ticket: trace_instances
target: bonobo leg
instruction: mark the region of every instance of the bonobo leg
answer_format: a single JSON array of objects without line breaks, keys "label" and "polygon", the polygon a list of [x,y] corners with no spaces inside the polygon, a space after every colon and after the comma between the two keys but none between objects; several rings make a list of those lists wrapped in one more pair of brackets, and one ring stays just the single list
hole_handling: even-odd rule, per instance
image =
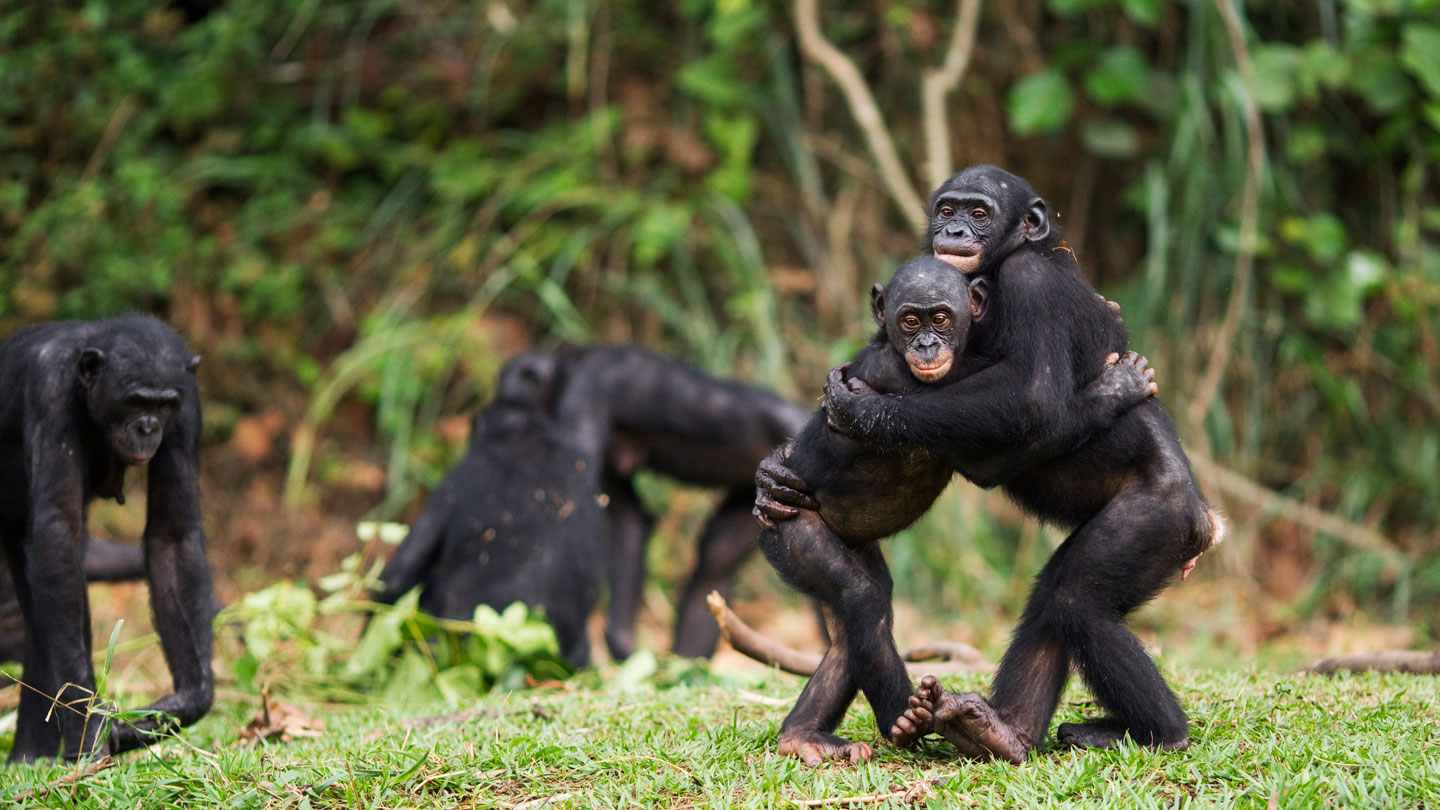
[{"label": "bonobo leg", "polygon": [[[832,734],[857,688],[864,692],[873,709],[878,727],[887,738],[895,721],[906,708],[910,682],[892,636],[891,580],[878,544],[869,543],[856,550],[847,547],[814,512],[803,511],[797,516],[761,533],[760,544],[767,557],[789,584],[822,603],[832,643],[821,667],[782,726],[782,750],[833,752],[836,738]],[[845,673],[843,678],[834,672],[838,667]]]},{"label": "bonobo leg", "polygon": [[712,590],[729,600],[735,572],[754,547],[759,532],[752,514],[753,494],[747,486],[729,491],[706,527],[700,541],[698,558],[694,572],[684,590],[680,601],[672,650],[678,655],[689,657],[708,657],[713,654],[720,636],[719,628],[709,610],[706,598]]},{"label": "bonobo leg", "polygon": [[609,578],[610,589],[605,638],[611,657],[617,661],[626,659],[636,650],[635,620],[642,599],[646,570],[646,555],[652,520],[643,507],[629,478],[607,477],[605,490],[610,500],[606,508],[610,523]]},{"label": "bonobo leg", "polygon": [[1061,726],[1060,742],[1077,745],[1111,745],[1128,735],[1139,744],[1164,748],[1184,748],[1188,739],[1185,713],[1140,643],[1124,625],[1125,617],[1160,591],[1187,556],[1192,530],[1189,499],[1162,486],[1135,484],[1067,539],[1039,574],[1015,637],[997,672],[993,695],[989,704],[974,693],[943,700],[934,713],[936,730],[948,737],[961,734],[1002,758],[1018,763],[1044,738],[1073,659],[1099,704],[1111,713],[1101,722]]}]

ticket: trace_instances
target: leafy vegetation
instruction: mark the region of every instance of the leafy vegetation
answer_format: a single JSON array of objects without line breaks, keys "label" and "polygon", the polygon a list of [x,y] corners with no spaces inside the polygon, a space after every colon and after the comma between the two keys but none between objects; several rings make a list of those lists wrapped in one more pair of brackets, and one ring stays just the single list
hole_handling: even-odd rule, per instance
[{"label": "leafy vegetation", "polygon": [[[1178,675],[1178,687],[1195,718],[1192,748],[1182,753],[1155,753],[1129,746],[1114,751],[1042,751],[1024,766],[958,763],[946,742],[927,743],[924,752],[900,752],[879,742],[868,709],[853,707],[840,732],[877,743],[878,758],[868,765],[810,768],[772,753],[780,717],[801,686],[796,678],[768,674],[719,676],[691,669],[683,680],[664,667],[643,678],[559,690],[501,693],[459,704],[411,701],[325,714],[319,723],[308,705],[311,733],[246,743],[239,731],[259,707],[228,700],[184,739],[124,758],[116,767],[57,783],[77,766],[54,763],[0,770],[0,798],[36,807],[226,808],[475,806],[771,808],[791,800],[889,799],[882,806],[902,806],[907,793],[927,807],[1154,807],[1198,804],[1219,807],[1423,807],[1440,789],[1440,749],[1437,680],[1418,676],[1372,675],[1328,679],[1238,672]],[[1074,720],[1092,711],[1074,691],[1058,719]],[[974,676],[957,686],[980,686]]]}]

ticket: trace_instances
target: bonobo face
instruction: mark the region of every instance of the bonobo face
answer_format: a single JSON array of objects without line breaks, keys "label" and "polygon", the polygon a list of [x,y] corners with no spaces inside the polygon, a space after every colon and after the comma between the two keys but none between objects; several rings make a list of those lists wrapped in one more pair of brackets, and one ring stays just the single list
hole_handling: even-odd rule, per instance
[{"label": "bonobo face", "polygon": [[983,306],[983,298],[972,298],[966,278],[954,272],[948,264],[931,257],[922,257],[910,261],[897,272],[888,286],[876,285],[872,292],[872,305],[877,322],[884,327],[890,346],[903,356],[912,374],[923,383],[938,383],[958,367],[957,360],[963,351],[974,308]]},{"label": "bonobo face", "polygon": [[997,263],[1023,243],[1043,240],[1050,235],[1048,208],[1025,180],[994,166],[976,166],[951,176],[935,193],[932,199],[929,244],[934,257],[967,274]]},{"label": "bonobo face", "polygon": [[180,386],[171,384],[165,371],[183,372],[183,368],[159,370],[151,368],[156,363],[118,353],[113,357],[100,349],[88,348],[81,353],[78,370],[81,381],[85,387],[88,410],[93,421],[104,432],[111,447],[123,463],[130,465],[144,464],[152,458],[160,446],[168,420],[177,412],[181,404]]}]

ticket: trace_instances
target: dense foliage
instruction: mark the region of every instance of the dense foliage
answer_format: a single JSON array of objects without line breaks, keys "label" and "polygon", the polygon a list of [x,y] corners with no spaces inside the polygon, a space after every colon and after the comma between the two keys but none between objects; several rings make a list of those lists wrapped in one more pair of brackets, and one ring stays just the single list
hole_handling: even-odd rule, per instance
[{"label": "dense foliage", "polygon": [[[151,0],[5,5],[0,20],[0,324],[144,309],[172,319],[206,352],[209,396],[244,413],[282,389],[309,388],[289,488],[303,491],[316,433],[346,397],[374,406],[377,441],[387,444],[390,513],[444,468],[432,423],[481,400],[512,329],[526,341],[634,340],[683,352],[705,366],[810,396],[824,371],[864,339],[863,291],[915,246],[909,219],[888,200],[851,115],[828,76],[799,55],[790,4],[764,0],[689,0],[666,4],[598,0],[229,2],[194,23]],[[1026,0],[985,5],[974,55],[949,107],[956,164],[998,162],[1030,178],[1062,213],[1068,236],[1100,288],[1123,304],[1136,344],[1160,366],[1162,388],[1195,454],[1237,473],[1243,484],[1220,492],[1255,554],[1231,557],[1238,570],[1284,555],[1302,560],[1315,602],[1333,598],[1335,583],[1398,608],[1440,600],[1440,201],[1440,4],[1432,0],[1246,3],[1149,0]],[[824,4],[822,27],[870,83],[914,178],[922,161],[918,73],[941,60],[956,10],[946,2]],[[1240,496],[1255,482],[1383,536],[1379,545],[1301,522],[1267,520],[1285,506]]]}]

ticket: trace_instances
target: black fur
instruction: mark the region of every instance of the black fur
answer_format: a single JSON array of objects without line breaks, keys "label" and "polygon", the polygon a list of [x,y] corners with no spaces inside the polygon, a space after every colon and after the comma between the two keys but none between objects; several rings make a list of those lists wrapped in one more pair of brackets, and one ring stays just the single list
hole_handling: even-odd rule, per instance
[{"label": "black fur", "polygon": [[389,604],[418,584],[422,589],[419,606],[433,615],[469,621],[480,603],[501,610],[517,600],[542,609],[556,633],[563,657],[576,667],[589,663],[590,649],[585,623],[598,598],[606,530],[593,462],[562,437],[543,409],[521,367],[511,363],[501,375],[517,381],[502,388],[502,396],[474,419],[467,457],[451,471],[433,493],[425,509],[382,572],[384,587],[374,598]]},{"label": "black fur", "polygon": [[508,376],[518,386],[536,386],[564,435],[589,456],[603,460],[602,488],[609,498],[610,544],[608,559],[610,593],[605,640],[613,658],[627,658],[635,649],[635,622],[645,580],[646,550],[653,521],[640,502],[631,479],[643,467],[689,484],[723,488],[720,504],[702,532],[696,565],[678,600],[673,649],[681,656],[704,657],[713,654],[720,634],[704,600],[712,590],[728,597],[736,569],[755,546],[756,529],[751,514],[755,465],[779,443],[796,434],[807,419],[806,411],[766,390],[734,381],[714,378],[680,360],[633,346],[616,345],[523,354],[511,362],[529,369],[528,377]]},{"label": "black fur", "polygon": [[[948,233],[938,214],[945,207],[959,214],[990,204],[989,220],[1006,226],[995,230],[967,229],[984,247],[983,260],[972,277],[991,281],[991,296],[986,321],[972,330],[963,379],[953,385],[928,387],[906,397],[876,396],[831,382],[825,407],[833,423],[875,448],[897,451],[917,446],[954,460],[955,469],[984,486],[1000,486],[1017,503],[1040,519],[1073,531],[1037,577],[1026,610],[994,681],[993,706],[1021,743],[994,754],[1014,759],[1042,741],[1073,662],[1110,719],[1061,731],[1062,741],[1108,745],[1128,733],[1137,743],[1175,748],[1187,740],[1186,715],[1137,640],[1124,626],[1125,617],[1160,592],[1187,563],[1217,540],[1221,525],[1200,494],[1171,418],[1158,399],[1151,398],[1122,413],[1108,428],[1089,417],[1083,403],[1107,353],[1125,352],[1126,334],[1118,319],[1077,272],[1073,257],[1049,222],[1035,223],[1036,210],[1048,217],[1044,204],[1024,180],[994,167],[976,167],[951,177],[934,195],[932,235],[937,255],[967,235],[963,223]],[[971,465],[1006,452],[1024,461],[998,475]]]},{"label": "black fur", "polygon": [[[123,499],[123,477],[128,466],[149,462],[144,556],[154,621],[177,690],[148,707],[186,726],[207,713],[213,699],[211,610],[213,595],[199,505],[198,449],[201,421],[199,393],[193,372],[198,362],[171,328],[152,318],[129,316],[93,322],[60,322],[27,327],[0,346],[0,375],[10,390],[0,405],[0,534],[26,625],[25,680],[11,762],[61,755],[71,759],[93,753],[102,742],[100,715],[87,716],[87,699],[95,687],[84,560],[88,503],[95,497]],[[117,726],[109,737],[108,750],[113,753],[153,742],[171,722],[149,718]],[[51,711],[56,694],[62,707]]]},{"label": "black fur", "polygon": [[[861,759],[868,750],[833,735],[833,730],[858,689],[866,694],[882,733],[889,738],[893,724],[906,707],[911,685],[893,639],[890,576],[877,541],[909,525],[925,513],[953,475],[952,459],[912,444],[877,448],[861,438],[848,438],[829,428],[823,412],[815,414],[784,457],[784,466],[808,488],[814,507],[774,522],[759,538],[766,556],[789,583],[820,602],[833,644],[782,727],[780,749],[813,763],[827,757]],[[902,399],[959,385],[967,336],[981,330],[988,317],[984,280],[968,283],[966,277],[943,262],[929,256],[907,262],[872,299],[881,330],[848,366],[843,383]],[[899,321],[918,306],[927,322],[936,311],[946,314],[954,327],[944,336],[955,359],[947,375],[924,384],[905,354],[913,344]],[[1104,379],[1128,375],[1128,385],[1117,385],[1086,400],[1094,421],[1104,423],[1148,394],[1147,381],[1128,366],[1110,366]],[[1002,457],[992,475],[1006,475]]]}]

